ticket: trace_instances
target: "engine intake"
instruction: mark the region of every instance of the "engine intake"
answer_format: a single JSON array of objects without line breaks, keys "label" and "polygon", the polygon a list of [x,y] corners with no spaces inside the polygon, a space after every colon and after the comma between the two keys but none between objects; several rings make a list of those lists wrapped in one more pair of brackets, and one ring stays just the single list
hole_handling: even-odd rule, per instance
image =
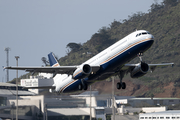
[{"label": "engine intake", "polygon": [[140,64],[133,69],[130,73],[132,78],[137,78],[145,75],[149,70],[149,65],[147,63],[143,62],[140,63]]},{"label": "engine intake", "polygon": [[92,71],[92,69],[90,65],[86,64],[83,65],[76,69],[74,73],[73,74],[73,78],[76,79],[80,79],[84,78],[89,75]]}]

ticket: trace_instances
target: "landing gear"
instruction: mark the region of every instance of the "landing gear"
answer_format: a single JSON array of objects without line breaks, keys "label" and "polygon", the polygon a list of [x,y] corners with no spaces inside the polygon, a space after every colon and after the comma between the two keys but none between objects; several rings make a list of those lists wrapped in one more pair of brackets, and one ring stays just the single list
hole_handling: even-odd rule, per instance
[{"label": "landing gear", "polygon": [[117,84],[117,89],[122,89],[120,88],[125,89],[126,87],[126,83],[124,82],[120,83],[119,81]]},{"label": "landing gear", "polygon": [[78,89],[80,90],[84,89],[82,90],[87,90],[88,89],[88,85],[87,84],[84,80],[85,79],[81,79],[81,83],[79,84]]},{"label": "landing gear", "polygon": [[117,84],[117,89],[121,89],[121,85],[119,81]]},{"label": "landing gear", "polygon": [[140,60],[140,62],[142,62],[142,58],[143,54],[141,51],[138,55],[138,56]]},{"label": "landing gear", "polygon": [[126,87],[126,83],[124,82],[122,82],[122,89],[125,89]]},{"label": "landing gear", "polygon": [[82,84],[79,84],[78,87],[79,90],[82,90],[83,88]]},{"label": "landing gear", "polygon": [[121,81],[117,83],[117,89],[122,89],[120,88],[125,89],[126,87],[126,83],[124,82],[122,82],[122,78],[124,77],[125,72],[124,71],[120,71],[118,77],[119,75],[120,80]]}]

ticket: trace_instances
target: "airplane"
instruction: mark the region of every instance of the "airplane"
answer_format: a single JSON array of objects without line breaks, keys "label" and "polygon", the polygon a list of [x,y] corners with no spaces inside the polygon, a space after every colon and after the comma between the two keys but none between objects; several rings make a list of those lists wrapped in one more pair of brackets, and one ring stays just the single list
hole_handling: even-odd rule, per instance
[{"label": "airplane", "polygon": [[[4,69],[9,69],[24,70],[33,74],[37,72],[46,73],[52,73],[53,75],[54,83],[50,89],[50,92],[54,91],[55,92],[64,93],[77,91],[82,90],[87,90],[89,85],[93,84],[97,81],[101,81],[106,79],[114,75],[118,75],[120,79],[120,80],[117,84],[117,89],[125,89],[126,87],[126,83],[121,81],[123,80],[124,75],[130,73],[131,78],[138,78],[143,76],[148,73],[148,71],[154,72],[152,71],[154,71],[156,67],[163,66],[174,65],[174,63],[149,64],[143,61],[142,58],[143,53],[149,49],[152,45],[154,41],[154,36],[147,31],[145,30],[137,30],[123,38],[104,50],[88,60],[83,63],[79,65],[71,66],[60,66],[60,65],[53,54],[53,53],[48,54],[49,62],[50,62],[50,66],[44,67],[7,67]],[[136,57],[139,56],[140,62],[136,64],[129,64],[127,63]]]}]

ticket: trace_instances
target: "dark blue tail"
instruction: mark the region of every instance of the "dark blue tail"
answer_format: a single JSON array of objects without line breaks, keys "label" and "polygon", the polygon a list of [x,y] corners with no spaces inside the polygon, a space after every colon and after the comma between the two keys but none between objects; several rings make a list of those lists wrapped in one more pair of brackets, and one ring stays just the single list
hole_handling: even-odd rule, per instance
[{"label": "dark blue tail", "polygon": [[57,67],[60,66],[53,53],[52,52],[48,54],[49,61],[51,66],[53,67]]}]

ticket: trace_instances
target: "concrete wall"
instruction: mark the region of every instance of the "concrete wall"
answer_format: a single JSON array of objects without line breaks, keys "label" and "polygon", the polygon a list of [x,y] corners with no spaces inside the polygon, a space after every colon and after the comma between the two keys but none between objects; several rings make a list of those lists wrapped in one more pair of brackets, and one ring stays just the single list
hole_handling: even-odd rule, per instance
[{"label": "concrete wall", "polygon": [[[44,117],[44,110],[45,112],[44,103],[44,96],[42,95],[38,96],[20,96],[20,99],[18,99],[18,106],[35,106],[36,107],[35,111],[33,111],[35,115],[36,113],[39,114],[41,109],[43,115]],[[13,101],[15,104],[16,107],[16,99],[12,99],[8,101],[8,105],[10,105]]]},{"label": "concrete wall", "polygon": [[[84,115],[90,115],[90,108],[48,108],[48,114],[47,112],[48,116],[57,116],[64,115],[69,116]],[[95,109],[93,108],[91,108],[92,116],[94,119],[96,115],[95,114]]]},{"label": "concrete wall", "polygon": [[147,107],[139,108],[125,107],[123,104],[121,107],[117,109],[118,113],[122,114],[127,113],[131,113],[138,112],[138,114],[141,110],[142,111],[146,113],[158,112],[162,111],[166,111],[168,109],[164,106],[165,107]]},{"label": "concrete wall", "polygon": [[[75,98],[85,99],[86,100],[86,104],[89,108],[90,104],[90,97],[89,96],[87,97],[77,97]],[[93,95],[91,98],[91,106],[93,107],[97,107],[96,99]]]},{"label": "concrete wall", "polygon": [[[21,96],[19,97],[23,99],[22,106],[23,104],[24,103],[26,103],[23,105],[27,104],[36,105],[38,109],[39,107],[39,110],[41,106],[42,112],[44,112],[44,108],[43,110],[44,106],[44,96],[42,95],[38,95],[40,96]],[[39,101],[37,102],[39,103],[35,104],[32,102],[30,101]],[[28,103],[25,102],[30,102]]]},{"label": "concrete wall", "polygon": [[173,99],[169,98],[171,99],[166,98],[168,99],[155,98],[153,99],[148,98],[142,99],[144,98],[140,99],[128,99],[128,103],[133,107],[138,107],[152,105],[159,105],[163,106],[167,105],[178,104],[180,103],[180,99]]},{"label": "concrete wall", "polygon": [[143,112],[148,113],[157,112],[166,111],[167,109],[167,107],[166,106],[162,107],[163,106],[159,107],[143,107],[142,110]]}]

